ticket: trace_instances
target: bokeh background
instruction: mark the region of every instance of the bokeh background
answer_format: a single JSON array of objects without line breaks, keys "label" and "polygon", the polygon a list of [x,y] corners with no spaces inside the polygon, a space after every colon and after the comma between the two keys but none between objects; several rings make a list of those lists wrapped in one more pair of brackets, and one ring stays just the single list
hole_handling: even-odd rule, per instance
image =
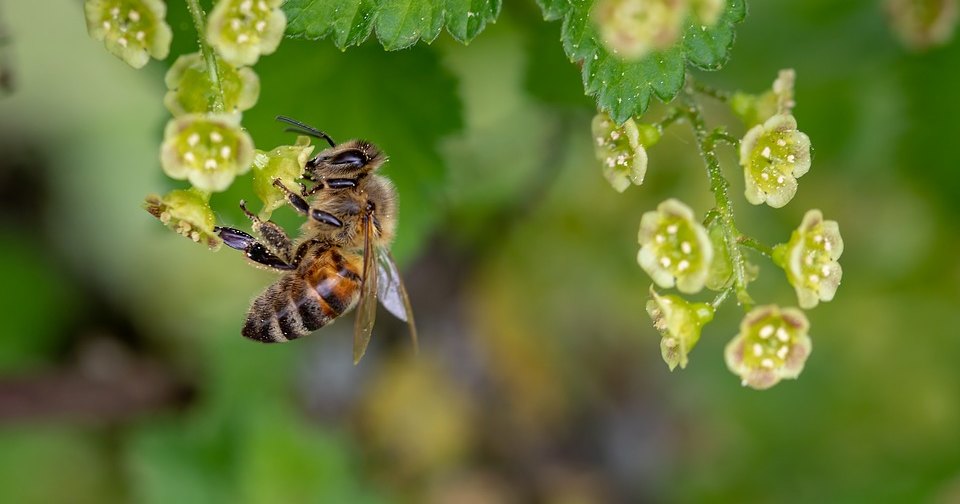
[{"label": "bokeh background", "polygon": [[[387,54],[374,42],[341,53],[326,42],[286,41],[256,66],[263,93],[243,122],[261,149],[293,141],[272,118],[285,113],[321,127],[339,140],[357,136],[377,141],[393,159],[385,170],[400,186],[402,220],[396,249],[421,329],[421,353],[412,357],[404,326],[381,312],[370,351],[359,366],[352,366],[350,317],[302,341],[269,347],[241,339],[239,329],[250,299],[274,279],[227,248],[215,253],[175,235],[140,208],[144,196],[179,187],[159,170],[158,148],[168,114],[162,106],[163,74],[176,55],[196,50],[191,26],[180,1],[169,5],[175,35],[171,58],[135,72],[87,37],[80,0],[0,2],[0,17],[13,37],[4,49],[16,84],[0,105],[0,503],[238,503],[803,502],[960,502],[960,262],[958,236],[960,209],[960,43],[920,53],[905,49],[891,32],[879,1],[752,1],[727,68],[697,77],[723,89],[762,92],[785,66],[798,70],[796,118],[815,146],[814,162],[795,199],[780,211],[746,204],[733,152],[722,153],[741,228],[769,243],[785,240],[809,207],[839,221],[845,242],[844,281],[835,300],[809,312],[814,351],[801,377],[762,393],[745,388],[726,370],[721,353],[743,314],[729,303],[708,327],[686,370],[670,373],[659,357],[659,339],[644,309],[650,281],[634,262],[639,216],[667,197],[680,197],[702,214],[712,202],[690,132],[676,125],[651,152],[647,182],[619,196],[607,185],[592,155],[588,126],[594,109],[559,44],[560,23],[543,23],[533,1],[506,2],[501,18],[466,47],[443,35],[432,45]],[[761,277],[751,290],[760,302],[795,303],[782,273],[760,257]],[[249,175],[212,201],[222,222],[246,227],[236,201],[251,197]],[[711,123],[744,130],[722,107],[708,103]],[[298,218],[285,208],[275,215],[292,230]]]}]

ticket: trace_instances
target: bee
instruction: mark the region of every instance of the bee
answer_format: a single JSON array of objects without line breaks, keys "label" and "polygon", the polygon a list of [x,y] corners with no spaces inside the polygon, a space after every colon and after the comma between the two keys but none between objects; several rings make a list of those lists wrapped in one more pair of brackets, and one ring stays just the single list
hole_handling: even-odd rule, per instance
[{"label": "bee", "polygon": [[244,337],[267,343],[284,342],[302,337],[326,325],[355,308],[357,312],[354,327],[354,364],[358,363],[366,351],[374,324],[378,299],[390,313],[407,323],[416,349],[417,334],[409,298],[389,249],[395,234],[397,219],[397,197],[395,188],[388,178],[375,173],[387,159],[381,150],[369,141],[353,140],[338,144],[322,131],[284,116],[277,116],[278,120],[294,126],[286,129],[324,140],[331,145],[307,162],[302,178],[313,186],[300,183],[298,193],[276,178],[272,184],[285,193],[287,202],[306,219],[298,239],[292,240],[280,226],[269,220],[263,220],[248,210],[244,201],[239,202],[241,209],[251,221],[256,238],[238,229],[218,226],[214,229],[228,247],[242,251],[253,264],[285,273],[253,301],[241,332]]}]

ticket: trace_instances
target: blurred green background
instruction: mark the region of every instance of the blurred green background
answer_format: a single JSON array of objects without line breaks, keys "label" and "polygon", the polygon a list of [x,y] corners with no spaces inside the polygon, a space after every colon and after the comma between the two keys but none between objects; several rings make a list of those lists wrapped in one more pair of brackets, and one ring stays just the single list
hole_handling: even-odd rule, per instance
[{"label": "blurred green background", "polygon": [[[729,303],[708,327],[685,372],[670,373],[659,357],[659,340],[644,309],[650,280],[634,262],[639,216],[667,197],[680,197],[702,214],[712,203],[689,130],[675,125],[651,152],[647,182],[618,196],[605,182],[591,151],[589,128],[593,107],[559,44],[560,23],[543,23],[533,1],[506,2],[501,18],[466,47],[443,35],[432,45],[386,54],[374,42],[342,53],[327,42],[286,41],[255,67],[263,82],[260,100],[243,120],[261,149],[292,141],[272,117],[287,114],[327,130],[335,139],[371,138],[392,157],[385,171],[400,188],[401,222],[396,248],[421,330],[421,354],[412,358],[404,326],[381,312],[369,353],[358,367],[351,364],[350,318],[289,345],[263,346],[238,335],[249,301],[275,277],[250,267],[229,248],[213,253],[173,234],[139,207],[145,195],[180,187],[161,173],[157,154],[165,122],[163,74],[176,55],[196,49],[184,6],[170,3],[174,44],[170,58],[135,72],[86,35],[80,0],[0,2],[0,16],[14,38],[7,49],[17,79],[15,92],[0,102],[0,503],[324,502],[549,503],[700,501],[743,502],[960,502],[960,272],[958,226],[960,211],[960,43],[918,54],[905,50],[894,37],[878,1],[752,1],[727,68],[697,77],[720,88],[762,92],[785,66],[798,70],[796,118],[815,146],[814,164],[793,201],[780,211],[745,203],[733,152],[722,152],[741,228],[769,243],[785,240],[809,207],[840,223],[845,243],[843,284],[835,300],[809,312],[814,350],[801,377],[763,393],[743,388],[724,366],[722,351],[743,314]],[[782,273],[760,257],[761,277],[751,290],[760,302],[795,303]],[[212,201],[222,222],[247,226],[235,203],[251,196],[248,175]],[[744,131],[722,108],[711,104],[709,121]],[[298,218],[285,208],[275,215],[292,230]]]}]

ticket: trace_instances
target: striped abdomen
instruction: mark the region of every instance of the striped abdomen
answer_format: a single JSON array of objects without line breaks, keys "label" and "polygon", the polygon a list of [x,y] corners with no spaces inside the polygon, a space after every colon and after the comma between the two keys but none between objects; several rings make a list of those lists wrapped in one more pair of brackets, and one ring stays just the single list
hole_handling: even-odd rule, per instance
[{"label": "striped abdomen", "polygon": [[283,342],[298,338],[320,328],[354,307],[359,300],[362,262],[356,254],[344,254],[335,249],[316,250],[312,260],[304,259],[297,271],[286,274],[254,300],[242,331],[243,336],[263,342]]}]

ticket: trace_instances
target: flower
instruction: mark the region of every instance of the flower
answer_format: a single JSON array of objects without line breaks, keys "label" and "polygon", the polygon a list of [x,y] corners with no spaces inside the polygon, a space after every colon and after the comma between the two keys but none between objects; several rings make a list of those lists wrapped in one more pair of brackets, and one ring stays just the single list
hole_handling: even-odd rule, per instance
[{"label": "flower", "polygon": [[280,179],[285,187],[295,187],[296,180],[302,176],[306,163],[314,149],[308,137],[299,135],[294,146],[289,145],[279,146],[268,152],[257,150],[253,162],[253,187],[255,192],[264,204],[260,217],[266,219],[275,210],[284,204],[286,200],[286,194],[276,187],[273,183],[275,179]]},{"label": "flower", "polygon": [[739,334],[727,344],[725,351],[725,358],[728,368],[741,378],[743,385],[760,390],[770,388],[782,379],[793,379],[798,377],[812,348],[808,334],[809,324],[803,312],[794,308],[786,308],[782,309],[775,305],[768,305],[755,308],[747,314],[741,322]]},{"label": "flower", "polygon": [[778,114],[767,120],[764,124],[755,126],[746,133],[740,144],[740,163],[744,170],[746,200],[755,205],[765,203],[774,208],[783,207],[793,198],[797,190],[797,179],[809,170],[811,162],[809,137],[797,129],[797,124],[793,115],[782,115]]},{"label": "flower", "polygon": [[679,41],[688,9],[687,0],[599,0],[594,6],[592,17],[598,28],[600,36],[605,46],[613,53],[625,59],[639,59],[654,51],[667,49]]},{"label": "flower", "polygon": [[730,105],[734,113],[749,127],[763,123],[776,114],[790,115],[795,106],[794,91],[796,72],[792,69],[781,69],[771,88],[762,94],[756,95],[738,92],[731,97]]},{"label": "flower", "polygon": [[[164,103],[168,110],[175,116],[192,113],[212,112],[217,92],[214,88],[200,53],[192,53],[180,56],[166,74],[165,81],[168,91],[164,98]],[[259,78],[251,68],[245,67],[237,68],[216,57],[220,85],[223,90],[224,112],[237,112],[249,109],[256,103],[260,89]]]},{"label": "flower", "polygon": [[225,190],[230,186],[236,176],[246,173],[249,169],[253,158],[254,148],[252,140],[248,134],[240,128],[238,114],[188,114],[168,121],[165,131],[165,138],[161,146],[161,161],[164,172],[172,178],[180,180],[187,179],[196,187],[205,191],[216,192]]},{"label": "flower", "polygon": [[676,295],[659,296],[651,287],[650,291],[653,298],[647,302],[646,309],[654,323],[654,327],[662,334],[661,347],[662,356],[672,372],[679,364],[681,369],[686,367],[689,353],[699,340],[702,327],[714,318],[714,308],[708,303],[691,303]]},{"label": "flower", "polygon": [[150,57],[163,60],[168,55],[172,36],[171,29],[165,21],[166,5],[162,0],[86,0],[84,7],[88,32],[93,39],[103,41],[107,50],[134,68],[141,68],[148,62]]},{"label": "flower", "polygon": [[195,189],[175,190],[162,197],[155,195],[150,195],[145,199],[144,208],[165,225],[180,234],[196,242],[205,243],[210,249],[215,250],[219,248],[222,242],[220,238],[214,231],[216,220],[207,200],[207,195]]},{"label": "flower", "polygon": [[832,300],[841,281],[842,269],[838,261],[843,251],[843,243],[837,221],[824,220],[820,210],[812,209],[805,213],[800,226],[792,234],[788,243],[779,245],[774,248],[774,261],[785,270],[789,283],[795,287],[800,307],[806,309],[814,308],[819,302]]},{"label": "flower", "polygon": [[648,157],[642,141],[646,141],[648,146],[659,140],[659,132],[651,126],[643,125],[643,138],[641,138],[641,130],[633,120],[629,119],[619,127],[606,113],[596,114],[592,122],[592,133],[595,140],[595,155],[602,164],[604,176],[617,192],[624,192],[632,183],[636,185],[642,184],[647,168]]},{"label": "flower", "polygon": [[223,59],[237,66],[255,64],[261,54],[271,54],[276,50],[283,36],[286,26],[286,17],[279,7],[283,0],[219,0],[210,15],[207,30],[207,40],[218,52]]},{"label": "flower", "polygon": [[955,30],[960,9],[957,0],[886,0],[885,5],[892,27],[903,43],[911,49],[920,50],[945,45],[952,39]]},{"label": "flower", "polygon": [[642,217],[638,237],[641,247],[638,254],[638,263],[651,277],[657,285],[666,288],[676,286],[683,293],[695,293],[702,289],[706,280],[714,253],[709,237],[703,226],[694,220],[694,213],[688,206],[675,199],[669,199],[658,205],[657,210],[645,213]]}]

